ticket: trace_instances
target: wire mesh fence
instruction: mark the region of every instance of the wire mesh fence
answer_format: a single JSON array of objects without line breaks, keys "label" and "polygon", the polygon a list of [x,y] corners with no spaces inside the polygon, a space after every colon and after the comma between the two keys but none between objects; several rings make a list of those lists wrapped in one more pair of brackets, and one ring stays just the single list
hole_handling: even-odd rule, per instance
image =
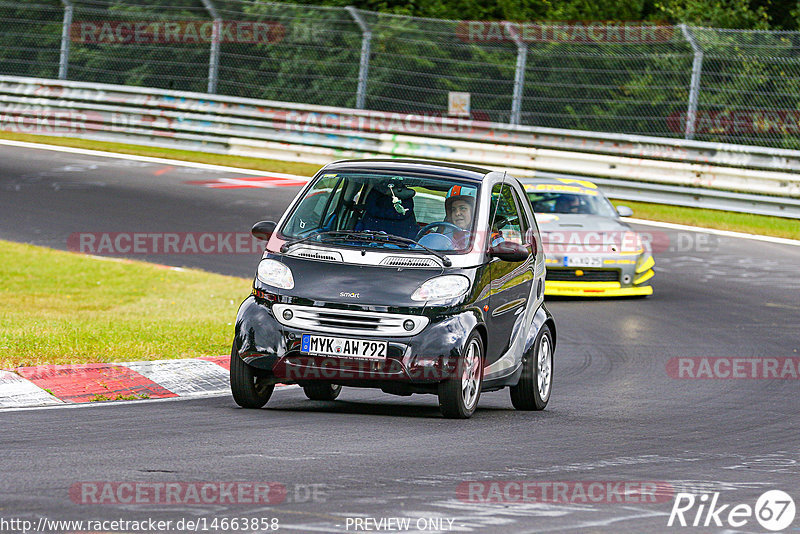
[{"label": "wire mesh fence", "polygon": [[152,87],[391,112],[447,116],[450,93],[469,93],[469,115],[475,119],[523,125],[672,137],[800,149],[800,32],[744,31],[634,23],[591,22],[563,24],[436,20],[393,15],[355,9],[233,0],[35,0],[12,2],[0,0],[0,74]]}]

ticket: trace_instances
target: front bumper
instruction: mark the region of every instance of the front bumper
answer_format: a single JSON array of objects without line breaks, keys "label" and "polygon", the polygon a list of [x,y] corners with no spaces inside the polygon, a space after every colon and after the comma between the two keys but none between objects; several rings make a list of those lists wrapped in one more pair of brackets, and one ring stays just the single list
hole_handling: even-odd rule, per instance
[{"label": "front bumper", "polygon": [[[649,285],[649,281],[654,275],[654,260],[651,254],[640,255],[636,260],[631,259],[605,258],[603,268],[577,268],[567,269],[554,266],[562,264],[562,257],[547,258],[548,270],[545,286],[545,295],[554,296],[583,297],[610,297],[645,296],[653,294],[653,288]],[[615,273],[612,280],[591,280],[599,273]],[[564,280],[571,277],[576,279]]]},{"label": "front bumper", "polygon": [[620,282],[567,282],[547,281],[545,287],[545,295],[554,296],[600,297],[643,296],[651,295],[654,289],[649,285],[625,287],[621,287]]},{"label": "front bumper", "polygon": [[[236,345],[240,357],[251,366],[273,375],[276,382],[301,384],[318,380],[346,385],[435,384],[451,376],[468,337],[479,321],[477,312],[470,310],[429,315],[430,321],[420,333],[405,337],[385,337],[349,333],[345,330],[336,334],[306,328],[302,329],[289,327],[276,320],[271,306],[251,296],[240,307],[236,325]],[[385,360],[368,360],[303,354],[300,349],[301,338],[304,333],[355,339],[370,339],[388,341],[388,353]]]}]

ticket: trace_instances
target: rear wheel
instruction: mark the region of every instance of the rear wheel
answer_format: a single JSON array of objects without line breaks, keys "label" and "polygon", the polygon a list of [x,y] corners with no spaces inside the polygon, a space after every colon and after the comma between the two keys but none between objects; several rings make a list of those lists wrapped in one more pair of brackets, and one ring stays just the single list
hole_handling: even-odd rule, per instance
[{"label": "rear wheel", "polygon": [[523,371],[517,386],[510,387],[510,395],[513,406],[519,410],[544,410],[549,400],[552,384],[553,356],[553,346],[552,335],[549,327],[544,325],[535,344],[534,354],[526,359],[523,365]]},{"label": "rear wheel", "polygon": [[306,397],[312,400],[329,401],[335,400],[339,395],[342,389],[342,385],[321,383],[312,383],[302,387]]},{"label": "rear wheel", "polygon": [[467,341],[463,355],[458,361],[457,368],[453,377],[440,383],[438,387],[438,396],[440,409],[443,415],[447,418],[465,419],[471,417],[477,406],[481,391],[483,375],[483,346],[481,338],[477,332],[473,332]]},{"label": "rear wheel", "polygon": [[231,388],[234,400],[240,406],[246,408],[261,408],[268,402],[274,389],[274,384],[268,384],[268,377],[261,375],[257,371],[242,360],[237,351],[236,343],[234,342],[231,355],[230,366],[230,376]]}]

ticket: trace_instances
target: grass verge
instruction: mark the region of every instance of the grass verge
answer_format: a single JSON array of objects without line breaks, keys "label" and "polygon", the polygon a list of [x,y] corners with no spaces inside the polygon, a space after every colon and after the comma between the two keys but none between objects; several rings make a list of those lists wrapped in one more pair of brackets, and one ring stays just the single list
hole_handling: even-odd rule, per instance
[{"label": "grass verge", "polygon": [[800,240],[800,220],[734,212],[645,203],[622,200],[611,200],[615,206],[624,205],[631,207],[634,211],[634,217],[645,219],[746,233],[772,236]]},{"label": "grass verge", "polygon": [[[0,131],[0,138],[30,142],[52,144],[80,148],[206,163],[307,176],[311,176],[321,167],[316,164],[298,163],[239,156],[235,156],[125,144],[71,138],[26,134]],[[782,218],[723,211],[614,200],[614,205],[627,205],[634,209],[636,217],[658,221],[677,223],[754,234],[768,235],[793,239],[800,239],[800,220]]]},{"label": "grass verge", "polygon": [[98,258],[23,244],[0,241],[0,351],[0,368],[8,369],[20,366],[169,359],[228,354],[238,305],[250,291],[250,280],[191,270],[175,270],[141,262]]}]

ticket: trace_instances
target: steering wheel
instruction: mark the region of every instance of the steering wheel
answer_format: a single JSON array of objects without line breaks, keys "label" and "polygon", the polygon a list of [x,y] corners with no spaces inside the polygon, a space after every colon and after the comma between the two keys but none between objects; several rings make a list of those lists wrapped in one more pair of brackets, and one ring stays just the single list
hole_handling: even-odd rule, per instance
[{"label": "steering wheel", "polygon": [[450,229],[454,232],[460,232],[464,230],[458,226],[452,223],[445,221],[439,222],[434,222],[427,225],[420,229],[416,237],[418,241],[421,237],[435,229],[442,227]]}]

